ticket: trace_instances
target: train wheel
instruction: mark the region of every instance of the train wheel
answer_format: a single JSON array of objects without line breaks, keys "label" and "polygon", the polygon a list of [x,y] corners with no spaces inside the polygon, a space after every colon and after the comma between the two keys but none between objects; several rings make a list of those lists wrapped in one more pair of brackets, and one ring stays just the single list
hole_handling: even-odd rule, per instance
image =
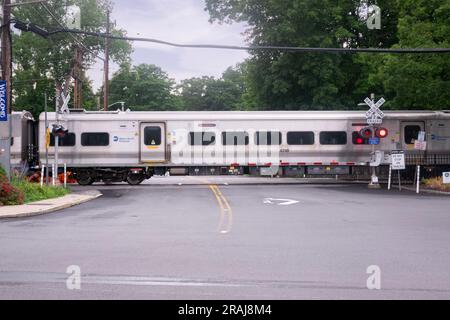
[{"label": "train wheel", "polygon": [[80,171],[79,173],[78,171],[77,177],[76,179],[78,184],[83,186],[92,185],[94,182],[94,180],[90,174],[90,172],[88,171]]},{"label": "train wheel", "polygon": [[133,185],[138,185],[142,183],[144,179],[144,176],[141,174],[135,174],[129,173],[127,176],[126,180],[128,184]]}]

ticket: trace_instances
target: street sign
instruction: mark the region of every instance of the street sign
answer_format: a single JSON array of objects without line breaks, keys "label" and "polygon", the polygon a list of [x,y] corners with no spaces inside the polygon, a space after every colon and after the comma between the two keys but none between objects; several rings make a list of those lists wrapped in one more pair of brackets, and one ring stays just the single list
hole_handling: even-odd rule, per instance
[{"label": "street sign", "polygon": [[418,135],[418,139],[417,140],[421,142],[424,142],[425,140],[425,131],[419,131]]},{"label": "street sign", "polygon": [[370,137],[368,141],[369,145],[379,145],[380,143],[380,138],[378,137]]},{"label": "street sign", "polygon": [[61,107],[60,106],[59,113],[69,113],[68,103],[69,103],[71,97],[69,92],[64,98],[64,94],[61,94],[61,97],[63,101],[63,105]]},{"label": "street sign", "polygon": [[50,138],[51,140],[50,135],[51,135],[50,130],[48,127],[46,130],[46,149],[48,149],[50,145]]},{"label": "street sign", "polygon": [[382,121],[385,115],[380,109],[380,107],[387,101],[383,98],[382,98],[376,103],[373,102],[370,98],[366,98],[364,101],[370,108],[366,113],[366,117],[368,125],[382,124]]},{"label": "street sign", "polygon": [[450,184],[450,172],[443,172],[443,183],[446,184]]},{"label": "street sign", "polygon": [[8,121],[7,99],[7,85],[5,80],[1,80],[0,83],[0,121],[5,122],[3,121]]},{"label": "street sign", "polygon": [[416,140],[414,143],[414,149],[418,150],[425,151],[427,147],[427,143],[426,141],[422,141]]},{"label": "street sign", "polygon": [[406,168],[405,163],[405,156],[403,151],[392,151],[391,154],[391,166],[393,170],[403,170]]}]

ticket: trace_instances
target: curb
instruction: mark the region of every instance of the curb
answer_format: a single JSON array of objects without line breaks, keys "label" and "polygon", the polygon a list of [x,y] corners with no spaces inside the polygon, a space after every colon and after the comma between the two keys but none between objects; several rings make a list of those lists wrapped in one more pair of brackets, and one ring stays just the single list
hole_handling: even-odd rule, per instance
[{"label": "curb", "polygon": [[182,183],[154,184],[150,184],[142,185],[146,187],[149,186],[200,186],[210,184],[232,186],[238,186],[243,185],[247,186],[256,185],[359,185],[363,184],[365,185],[369,183],[365,182],[354,182],[350,183],[334,182],[282,182],[278,183],[262,182],[250,183],[252,182],[244,182],[240,183],[232,182],[212,182],[208,183]]},{"label": "curb", "polygon": [[[435,194],[442,195],[450,195],[450,192],[441,191],[429,189],[420,188],[420,193],[424,192],[425,193]],[[402,189],[408,190],[409,191],[416,192],[416,188],[414,188],[402,186]]]},{"label": "curb", "polygon": [[[98,198],[104,195],[99,191],[95,190],[91,190],[83,193],[77,193],[71,194],[64,196],[65,197],[72,195],[82,195],[86,196],[85,198],[72,200],[71,202],[68,202],[45,209],[36,209],[33,211],[15,214],[0,215],[0,220],[5,219],[22,218],[36,216],[55,212],[61,210],[69,208]],[[43,201],[53,200],[58,198],[42,200]],[[30,203],[28,205],[32,204],[34,203]],[[59,199],[63,198],[63,197],[59,198]]]}]

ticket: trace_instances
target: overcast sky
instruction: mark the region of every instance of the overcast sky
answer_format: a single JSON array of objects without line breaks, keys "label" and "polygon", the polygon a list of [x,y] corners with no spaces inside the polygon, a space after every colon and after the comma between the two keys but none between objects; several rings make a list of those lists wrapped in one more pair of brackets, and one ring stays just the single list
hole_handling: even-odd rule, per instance
[{"label": "overcast sky", "polygon": [[[118,27],[126,30],[129,36],[145,37],[186,44],[212,44],[245,45],[243,33],[245,26],[241,24],[212,24],[208,21],[209,15],[204,9],[204,0],[113,0],[115,4],[111,20],[117,22]],[[205,75],[219,77],[226,68],[244,60],[249,55],[244,51],[176,48],[149,43],[133,42],[132,62],[134,65],[142,63],[154,64],[159,66],[178,82],[187,78]],[[87,73],[94,82],[94,90],[98,89],[102,82],[103,63],[98,63]],[[113,64],[110,76],[117,70],[117,66]]]}]

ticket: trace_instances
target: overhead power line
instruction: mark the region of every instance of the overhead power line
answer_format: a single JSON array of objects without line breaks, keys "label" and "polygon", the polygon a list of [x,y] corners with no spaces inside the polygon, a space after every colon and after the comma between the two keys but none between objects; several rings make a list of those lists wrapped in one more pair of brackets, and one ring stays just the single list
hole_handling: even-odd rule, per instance
[{"label": "overhead power line", "polygon": [[22,2],[12,3],[6,6],[12,7],[15,7],[25,5],[37,4],[41,4],[41,3],[49,1],[50,0],[33,0],[26,2]]},{"label": "overhead power line", "polygon": [[[270,50],[277,51],[300,52],[316,52],[339,53],[378,53],[401,54],[437,54],[450,53],[450,48],[332,48],[310,47],[278,46],[239,46],[227,45],[205,44],[180,44],[151,38],[147,38],[120,36],[110,34],[63,28],[50,31],[47,31],[46,36],[51,36],[60,33],[83,34],[82,35],[128,41],[139,42],[146,42],[182,48],[211,49],[242,50],[249,51]],[[27,24],[28,28],[23,31],[29,31],[37,33],[33,28],[40,28],[33,24]]]},{"label": "overhead power line", "polygon": [[[100,56],[96,53],[90,49],[79,39],[75,36],[73,34],[75,33],[70,32],[66,32],[67,33],[71,34],[70,35],[75,41],[78,44],[84,49],[92,54],[101,60],[104,61],[104,58]],[[45,3],[41,3],[42,6],[50,15],[57,23],[62,29],[61,30],[60,28],[61,32],[65,32],[64,30],[69,30],[71,29],[67,29],[59,20],[55,15],[48,7]]]},{"label": "overhead power line", "polygon": [[282,51],[305,52],[320,52],[343,53],[409,53],[413,54],[422,53],[450,53],[450,48],[402,48],[398,49],[370,48],[331,48],[309,47],[277,46],[240,46],[226,45],[204,44],[180,44],[157,39],[147,38],[132,37],[109,35],[102,33],[91,32],[74,29],[66,29],[64,30],[55,30],[49,32],[49,36],[62,32],[66,32],[86,35],[90,36],[107,38],[112,39],[119,40],[145,42],[155,43],[174,47],[187,48],[219,49],[252,51],[253,50],[275,50]]}]

